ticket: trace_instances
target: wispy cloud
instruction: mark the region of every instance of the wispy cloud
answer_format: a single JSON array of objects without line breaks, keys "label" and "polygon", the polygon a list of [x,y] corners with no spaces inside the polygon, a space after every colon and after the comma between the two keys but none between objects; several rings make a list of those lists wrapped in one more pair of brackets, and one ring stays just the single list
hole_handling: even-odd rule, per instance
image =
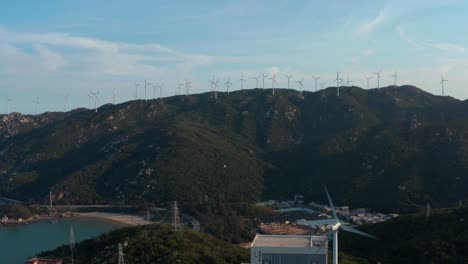
[{"label": "wispy cloud", "polygon": [[385,9],[380,10],[375,17],[369,20],[364,22],[358,26],[357,31],[358,34],[365,35],[369,34],[375,31],[388,17],[388,8],[383,8]]}]

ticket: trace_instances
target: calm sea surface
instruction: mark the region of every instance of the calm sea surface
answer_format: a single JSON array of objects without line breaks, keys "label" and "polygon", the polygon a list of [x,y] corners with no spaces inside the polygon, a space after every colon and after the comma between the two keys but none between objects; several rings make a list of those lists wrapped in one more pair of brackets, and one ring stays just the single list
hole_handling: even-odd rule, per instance
[{"label": "calm sea surface", "polygon": [[64,244],[68,244],[69,238],[70,226],[73,225],[75,240],[78,241],[91,238],[103,233],[119,227],[119,225],[112,222],[106,222],[93,219],[62,219],[57,223],[53,224],[47,221],[39,222],[34,224],[5,227],[0,227],[0,263],[5,264],[24,264],[27,258],[43,251],[51,249]]}]

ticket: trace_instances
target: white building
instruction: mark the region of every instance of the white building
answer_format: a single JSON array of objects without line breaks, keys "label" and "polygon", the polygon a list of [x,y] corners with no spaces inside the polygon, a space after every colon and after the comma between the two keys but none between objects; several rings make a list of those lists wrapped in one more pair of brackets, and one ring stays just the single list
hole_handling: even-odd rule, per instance
[{"label": "white building", "polygon": [[285,235],[257,235],[251,245],[251,264],[327,264],[328,240],[326,236],[307,236]]}]

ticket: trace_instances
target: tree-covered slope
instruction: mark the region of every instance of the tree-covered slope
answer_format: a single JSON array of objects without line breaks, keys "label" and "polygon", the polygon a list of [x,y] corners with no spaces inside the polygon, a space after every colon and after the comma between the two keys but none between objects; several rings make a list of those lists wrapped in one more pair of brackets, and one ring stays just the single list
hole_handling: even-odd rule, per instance
[{"label": "tree-covered slope", "polygon": [[[312,93],[306,91],[301,98],[296,91],[278,89],[274,97],[269,90],[258,89],[238,91],[228,94],[220,93],[217,102],[210,93],[187,96],[178,96],[145,102],[140,100],[116,105],[103,105],[98,112],[79,110],[66,113],[49,113],[36,117],[16,115],[7,117],[9,121],[1,123],[0,134],[10,133],[0,141],[0,194],[23,200],[46,201],[48,192],[52,188],[60,203],[136,203],[145,202],[158,203],[173,200],[184,202],[197,202],[207,197],[218,200],[235,201],[255,201],[268,198],[285,198],[301,192],[309,199],[323,201],[322,183],[327,183],[334,191],[334,197],[339,203],[393,210],[403,210],[420,206],[430,199],[434,206],[452,205],[468,198],[468,103],[448,97],[434,96],[410,85],[369,90],[352,87],[342,88],[340,97],[336,96],[335,87]],[[42,125],[19,125],[17,120],[25,118]],[[4,129],[14,127],[16,132]]]},{"label": "tree-covered slope", "polygon": [[[218,264],[229,263],[239,263],[248,262],[250,258],[249,250],[244,248],[221,241],[207,234],[186,230],[182,233],[172,231],[171,226],[165,225],[152,225],[148,226],[125,228],[110,232],[93,239],[84,241],[76,245],[74,256],[76,264],[84,263],[89,264],[114,263],[118,263],[118,243],[123,244],[124,262],[130,264],[135,263],[188,263]],[[51,251],[42,253],[41,256],[60,258],[64,258],[65,263],[71,263],[71,252],[69,246],[63,246]]]}]

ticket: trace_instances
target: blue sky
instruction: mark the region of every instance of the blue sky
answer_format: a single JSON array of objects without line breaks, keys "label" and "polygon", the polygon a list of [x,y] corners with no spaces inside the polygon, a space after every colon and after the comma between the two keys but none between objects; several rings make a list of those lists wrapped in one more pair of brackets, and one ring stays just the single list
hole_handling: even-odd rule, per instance
[{"label": "blue sky", "polygon": [[[11,99],[10,107],[19,112],[33,113],[35,108],[33,101],[38,96],[40,100],[39,112],[63,110],[63,97],[69,93],[69,108],[88,106],[89,91],[100,91],[100,104],[110,102],[115,88],[117,101],[122,102],[133,98],[135,81],[147,80],[154,83],[165,83],[164,96],[173,95],[178,81],[187,78],[193,82],[192,92],[197,93],[210,90],[209,80],[214,77],[224,83],[229,76],[235,90],[240,88],[239,79],[242,71],[246,76],[247,87],[255,87],[254,77],[262,72],[270,76],[277,73],[279,87],[287,87],[285,74],[293,74],[291,88],[297,88],[295,81],[303,76],[306,90],[314,90],[313,75],[320,76],[325,87],[331,84],[337,70],[345,80],[349,77],[353,84],[366,88],[365,76],[382,68],[381,86],[393,84],[392,76],[395,70],[400,74],[399,84],[412,84],[434,94],[440,94],[440,74],[447,77],[446,94],[461,99],[468,98],[467,82],[468,58],[468,28],[466,24],[468,1],[454,0],[324,1],[296,0],[292,1],[274,0],[163,1],[158,0],[124,1],[119,0],[43,1],[3,1],[0,6],[0,113],[7,112],[7,98]],[[370,82],[371,88],[376,86],[376,76]],[[148,87],[148,97],[152,97],[153,89]],[[140,85],[139,98],[144,94]],[[266,86],[271,88],[271,81],[267,81]]]}]

